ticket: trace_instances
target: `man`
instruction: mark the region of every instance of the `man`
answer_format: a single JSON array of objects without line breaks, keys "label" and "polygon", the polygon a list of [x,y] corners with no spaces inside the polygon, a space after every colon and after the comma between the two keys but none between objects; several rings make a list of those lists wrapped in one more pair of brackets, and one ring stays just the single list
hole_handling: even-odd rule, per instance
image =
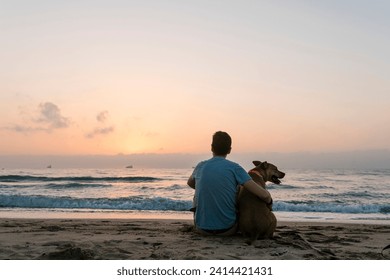
[{"label": "man", "polygon": [[195,189],[194,205],[195,209],[194,220],[197,231],[203,234],[215,234],[227,236],[235,234],[237,230],[236,202],[240,184],[249,191],[268,204],[272,203],[272,199],[268,191],[262,188],[254,182],[245,170],[238,164],[226,159],[227,155],[231,152],[231,148],[232,140],[228,133],[219,131],[213,135],[211,149],[213,156],[211,159],[200,162],[195,168],[187,183],[190,187]]}]

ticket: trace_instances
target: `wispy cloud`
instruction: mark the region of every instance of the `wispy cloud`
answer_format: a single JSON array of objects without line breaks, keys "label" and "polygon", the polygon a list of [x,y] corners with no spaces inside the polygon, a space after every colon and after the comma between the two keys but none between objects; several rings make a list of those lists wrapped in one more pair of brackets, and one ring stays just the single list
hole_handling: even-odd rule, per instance
[{"label": "wispy cloud", "polygon": [[96,117],[96,118],[99,122],[103,123],[107,120],[109,116],[109,112],[107,111],[103,111],[99,113]]},{"label": "wispy cloud", "polygon": [[93,138],[100,135],[106,135],[112,133],[114,131],[114,127],[112,126],[108,127],[100,128],[96,128],[91,132],[87,133],[86,136],[88,138]]},{"label": "wispy cloud", "polygon": [[[20,133],[25,133],[25,134],[37,132],[47,132],[49,133],[57,129],[66,128],[70,126],[70,120],[62,115],[60,108],[55,104],[50,102],[46,102],[38,105],[38,112],[34,116],[30,116],[28,119],[24,121],[24,124],[14,124],[3,128],[3,129]],[[24,116],[27,113],[23,112]]]},{"label": "wispy cloud", "polygon": [[[114,126],[110,125],[111,126],[104,126],[97,127],[92,131],[86,134],[85,137],[90,139],[101,135],[107,135],[111,133],[115,130]],[[96,120],[100,123],[104,125],[107,121],[109,117],[109,112],[107,111],[103,111],[99,113],[98,113],[96,117]]]},{"label": "wispy cloud", "polygon": [[3,127],[1,129],[15,132],[20,133],[26,134],[36,132],[47,132],[48,130],[48,129],[41,127],[28,126],[24,125],[14,124],[9,126]]}]

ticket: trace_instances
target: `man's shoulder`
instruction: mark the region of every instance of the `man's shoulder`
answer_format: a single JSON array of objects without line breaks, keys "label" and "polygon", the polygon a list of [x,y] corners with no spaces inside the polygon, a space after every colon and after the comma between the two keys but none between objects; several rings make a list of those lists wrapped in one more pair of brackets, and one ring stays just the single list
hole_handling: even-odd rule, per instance
[{"label": "man's shoulder", "polygon": [[206,166],[224,165],[230,168],[238,169],[242,169],[244,170],[242,166],[239,164],[235,162],[225,158],[219,157],[212,157],[214,158],[207,159],[200,162],[199,162],[195,168],[198,169],[199,167]]},{"label": "man's shoulder", "polygon": [[211,159],[205,159],[207,160],[203,160],[199,162],[196,166],[196,167],[201,166],[208,163]]},{"label": "man's shoulder", "polygon": [[208,160],[203,160],[198,163],[194,168],[194,171],[197,171],[202,167],[207,164],[210,160],[211,159],[206,159]]},{"label": "man's shoulder", "polygon": [[229,165],[236,168],[242,168],[241,165],[233,161],[226,159],[225,164]]}]

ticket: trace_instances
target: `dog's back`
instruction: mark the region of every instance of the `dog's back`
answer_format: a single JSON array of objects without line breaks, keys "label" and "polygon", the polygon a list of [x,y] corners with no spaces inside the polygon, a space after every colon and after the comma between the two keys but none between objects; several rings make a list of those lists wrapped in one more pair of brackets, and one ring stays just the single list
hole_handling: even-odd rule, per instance
[{"label": "dog's back", "polygon": [[[251,244],[259,238],[271,238],[276,228],[277,220],[275,216],[272,212],[272,206],[267,204],[245,189],[246,188],[241,187],[238,199],[239,223],[239,229],[244,236],[250,238],[248,243]],[[269,180],[275,183],[280,183],[279,178],[283,178],[285,174],[281,172],[273,165],[266,162],[262,163],[258,161],[253,161],[256,167],[249,172],[248,173],[257,184],[265,188],[265,182]]]},{"label": "dog's back", "polygon": [[242,234],[246,237],[250,238],[249,245],[259,238],[271,238],[276,228],[276,223],[277,223],[275,215],[271,211],[269,207],[266,203],[262,201],[246,189],[242,188],[240,192],[238,201],[239,221],[239,228]]}]

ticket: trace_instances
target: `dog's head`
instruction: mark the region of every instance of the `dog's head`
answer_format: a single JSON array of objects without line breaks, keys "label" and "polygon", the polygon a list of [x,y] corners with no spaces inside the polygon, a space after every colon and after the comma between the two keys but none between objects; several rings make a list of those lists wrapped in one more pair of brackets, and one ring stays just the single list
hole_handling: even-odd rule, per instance
[{"label": "dog's head", "polygon": [[280,179],[284,178],[285,174],[284,172],[279,171],[277,167],[274,165],[266,161],[262,162],[258,161],[252,161],[255,166],[254,170],[258,171],[263,177],[264,181],[269,181],[276,184],[280,184],[282,182],[278,179]]}]

